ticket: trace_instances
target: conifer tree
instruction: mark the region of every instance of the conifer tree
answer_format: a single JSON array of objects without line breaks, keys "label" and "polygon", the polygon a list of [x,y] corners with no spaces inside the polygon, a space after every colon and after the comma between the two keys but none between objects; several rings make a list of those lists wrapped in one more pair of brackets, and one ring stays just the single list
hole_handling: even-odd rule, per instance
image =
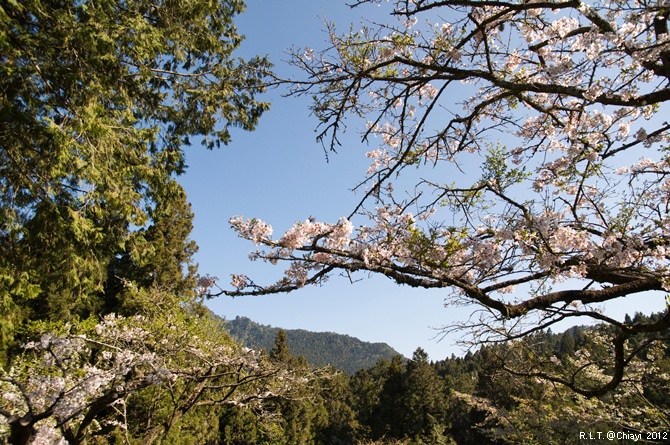
[{"label": "conifer tree", "polygon": [[173,293],[188,293],[193,284],[193,268],[188,263],[195,246],[187,239],[191,216],[182,190],[173,180],[185,170],[184,148],[194,142],[213,149],[231,141],[231,128],[253,129],[267,105],[254,97],[263,90],[263,81],[270,64],[263,58],[244,60],[232,56],[242,41],[232,19],[245,9],[240,0],[204,1],[80,1],[28,0],[0,3],[0,253],[0,349],[5,350],[25,320],[74,320],[114,308],[121,302],[124,289],[153,285]]},{"label": "conifer tree", "polygon": [[276,335],[275,339],[275,343],[273,348],[270,352],[270,356],[272,360],[283,363],[289,363],[292,359],[295,360],[295,357],[292,356],[287,342],[287,335],[285,329],[279,329]]},{"label": "conifer tree", "polygon": [[412,360],[407,361],[404,394],[400,402],[404,412],[401,425],[403,433],[409,437],[420,437],[426,439],[437,436],[443,436],[446,429],[445,421],[447,404],[444,382],[437,374],[428,361],[428,354],[421,348],[417,348],[413,354]]}]

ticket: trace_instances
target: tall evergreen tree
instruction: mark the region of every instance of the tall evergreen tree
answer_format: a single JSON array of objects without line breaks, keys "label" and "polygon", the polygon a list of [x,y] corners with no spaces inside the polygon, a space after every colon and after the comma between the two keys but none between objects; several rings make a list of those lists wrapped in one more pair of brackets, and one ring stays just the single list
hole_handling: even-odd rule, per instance
[{"label": "tall evergreen tree", "polygon": [[401,404],[404,413],[401,424],[403,433],[410,437],[420,437],[426,439],[437,439],[437,435],[442,437],[447,427],[445,423],[447,403],[444,381],[438,375],[428,361],[428,355],[422,348],[418,348],[413,354],[412,360],[407,361],[406,368],[405,386]]},{"label": "tall evergreen tree", "polygon": [[381,383],[381,391],[379,395],[379,403],[375,410],[371,425],[374,440],[384,437],[399,438],[403,438],[403,424],[402,419],[404,415],[404,408],[400,402],[404,394],[405,374],[404,358],[398,355],[392,359],[387,369],[387,373]]},{"label": "tall evergreen tree", "polygon": [[292,359],[296,359],[291,355],[287,341],[287,337],[285,329],[279,329],[276,335],[275,339],[275,343],[273,348],[270,352],[270,356],[272,360],[279,362],[285,363],[289,363]]},{"label": "tall evergreen tree", "polygon": [[352,395],[352,406],[356,414],[359,424],[357,435],[362,438],[367,439],[375,436],[378,430],[377,426],[379,422],[379,412],[381,392],[388,374],[390,366],[390,361],[386,359],[381,359],[369,369],[361,370],[356,373],[351,379],[350,384]]},{"label": "tall evergreen tree", "polygon": [[[304,445],[313,444],[315,431],[313,427],[318,415],[315,404],[315,399],[319,396],[317,392],[305,391],[299,394],[294,394],[294,398],[279,399],[274,402],[274,409],[281,417],[280,425],[282,430],[282,438],[274,443],[278,445],[282,444],[289,445]],[[298,374],[307,372],[311,366],[303,359],[297,358],[291,354],[287,341],[287,335],[285,330],[279,329],[275,338],[275,344],[269,355],[272,361],[287,367],[292,372]]]},{"label": "tall evergreen tree", "polygon": [[192,255],[198,250],[195,242],[189,239],[193,215],[184,190],[176,181],[172,180],[161,187],[163,196],[158,199],[156,207],[150,211],[152,224],[131,234],[124,249],[113,257],[109,264],[105,286],[105,294],[106,311],[112,310],[122,313],[133,313],[150,303],[141,299],[135,287],[145,288],[154,287],[185,300],[194,296],[196,267],[192,262]]},{"label": "tall evergreen tree", "polygon": [[268,104],[256,100],[270,63],[258,57],[247,61],[231,57],[241,41],[232,18],[245,9],[242,0],[132,1],[25,0],[0,2],[0,349],[5,350],[26,319],[71,320],[112,309],[123,300],[123,288],[152,285],[180,294],[192,287],[193,270],[188,263],[195,246],[187,239],[191,216],[183,192],[173,179],[185,169],[183,148],[196,136],[206,148],[214,148],[230,142],[232,126],[252,130]]}]

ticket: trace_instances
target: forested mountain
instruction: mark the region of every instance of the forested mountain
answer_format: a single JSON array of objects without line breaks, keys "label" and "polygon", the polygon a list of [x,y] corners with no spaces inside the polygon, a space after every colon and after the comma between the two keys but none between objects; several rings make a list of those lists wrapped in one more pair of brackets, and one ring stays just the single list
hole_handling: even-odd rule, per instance
[{"label": "forested mountain", "polygon": [[[643,359],[634,359],[624,385],[600,397],[584,396],[543,377],[538,364],[552,364],[554,373],[578,380],[587,387],[611,379],[611,375],[597,373],[596,365],[606,356],[608,338],[620,334],[604,325],[574,327],[562,333],[541,330],[519,341],[485,346],[464,356],[430,362],[424,349],[417,348],[410,360],[398,355],[380,360],[371,367],[349,376],[323,368],[315,370],[322,376],[314,386],[299,399],[281,400],[274,409],[282,415],[277,421],[283,434],[282,443],[268,433],[269,425],[250,425],[250,410],[230,410],[222,420],[227,425],[220,435],[218,443],[234,445],[259,444],[303,444],[430,445],[583,444],[598,436],[598,432],[610,431],[614,433],[607,443],[623,444],[644,439],[649,443],[667,443],[670,438],[665,430],[670,406],[666,396],[670,388],[669,341],[652,334],[635,340],[633,347],[643,352]],[[291,369],[310,368],[304,360],[297,359],[286,345],[288,336],[280,329],[268,353],[271,360],[285,364]],[[626,318],[626,323],[658,323],[670,317],[667,312],[647,317],[641,314]],[[257,325],[247,319],[238,319],[239,323],[259,330],[272,328]],[[647,430],[660,431],[654,435],[645,434]],[[582,370],[589,370],[588,375],[581,375]]]},{"label": "forested mountain", "polygon": [[[331,365],[348,373],[352,374],[359,370],[369,368],[381,359],[389,359],[400,354],[385,343],[369,343],[350,336],[329,332],[315,332],[299,329],[287,329],[286,331],[288,345],[292,354],[298,356],[302,355],[311,364],[315,366],[322,366]],[[269,352],[274,344],[277,333],[281,328],[259,324],[245,317],[239,317],[225,322],[226,329],[231,336],[241,341],[247,346],[254,349],[264,349]]]}]

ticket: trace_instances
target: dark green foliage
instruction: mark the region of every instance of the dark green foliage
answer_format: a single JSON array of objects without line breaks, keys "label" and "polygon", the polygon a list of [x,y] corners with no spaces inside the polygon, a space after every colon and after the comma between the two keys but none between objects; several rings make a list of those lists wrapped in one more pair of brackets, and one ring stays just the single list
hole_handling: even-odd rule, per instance
[{"label": "dark green foliage", "polygon": [[270,359],[280,362],[287,363],[292,359],[288,345],[286,331],[282,329],[279,329],[275,337],[274,346],[270,352]]},{"label": "dark green foliage", "polygon": [[405,360],[400,356],[395,356],[389,363],[380,385],[377,386],[380,390],[378,394],[378,404],[372,406],[371,421],[370,425],[372,438],[377,439],[384,437],[399,438],[403,437],[403,431],[400,424],[404,413],[402,402],[402,398],[404,394],[404,364]]},{"label": "dark green foliage", "polygon": [[160,200],[156,200],[156,208],[151,210],[151,224],[130,234],[124,249],[116,254],[110,261],[107,272],[107,279],[104,287],[105,311],[113,311],[124,314],[132,314],[142,310],[150,302],[137,300],[137,293],[133,292],[133,288],[157,288],[185,299],[194,297],[196,267],[192,262],[192,256],[197,250],[196,243],[188,238],[192,227],[192,213],[184,191],[176,181],[170,181],[164,185],[164,196]]},{"label": "dark green foliage", "polygon": [[154,286],[188,299],[195,270],[188,264],[195,247],[188,239],[192,216],[180,186],[173,179],[185,170],[184,148],[196,137],[209,149],[230,142],[232,127],[252,130],[268,104],[255,100],[270,64],[261,57],[246,61],[231,57],[241,41],[232,19],[245,8],[239,0],[132,1],[103,0],[94,2],[30,0],[0,2],[0,347],[4,352],[27,320],[74,320],[109,310],[133,310],[142,304],[129,302],[124,290]]},{"label": "dark green foliage", "polygon": [[412,359],[407,362],[402,408],[404,412],[402,420],[404,434],[410,437],[421,437],[427,440],[433,435],[437,433],[443,434],[446,429],[445,420],[445,415],[447,407],[447,401],[444,382],[437,374],[428,361],[428,355],[423,349],[419,348],[414,353]]},{"label": "dark green foliage", "polygon": [[345,445],[353,443],[355,433],[359,427],[359,423],[356,418],[356,414],[352,405],[353,395],[349,384],[350,378],[346,375],[341,373],[331,378],[322,380],[320,383],[319,392],[322,400],[320,406],[323,414],[322,421],[318,426],[315,436],[315,443],[326,445]]},{"label": "dark green foliage", "polygon": [[221,445],[234,445],[269,444],[263,434],[262,425],[259,425],[257,417],[252,411],[241,407],[225,407],[222,413],[219,424],[219,438],[217,443]]},{"label": "dark green foliage", "polygon": [[[383,359],[370,368],[358,371],[350,380],[350,385],[353,401],[352,405],[356,413],[359,425],[358,435],[365,438],[379,436],[380,429],[383,435],[383,428],[378,421],[378,418],[381,405],[381,394],[389,375],[391,364],[389,360]],[[398,354],[393,360],[403,360]]]},{"label": "dark green foliage", "polygon": [[[292,398],[268,401],[266,405],[276,417],[253,423],[254,413],[238,408],[226,409],[220,418],[219,443],[234,444],[351,444],[356,443],[449,444],[468,445],[491,444],[579,444],[579,431],[627,430],[626,423],[611,417],[618,411],[645,409],[638,398],[622,394],[607,396],[594,400],[579,397],[559,385],[541,385],[532,377],[511,374],[504,369],[519,359],[519,345],[526,355],[524,360],[540,361],[553,356],[568,363],[582,347],[597,352],[598,339],[608,329],[596,327],[575,327],[559,334],[541,331],[517,343],[493,345],[459,356],[430,363],[424,350],[418,347],[410,361],[397,354],[391,359],[383,359],[351,376],[329,372]],[[643,386],[646,403],[652,403],[661,413],[668,412],[667,402],[668,380],[662,375],[668,371],[667,340],[664,355],[653,359],[660,374],[648,376]],[[306,371],[313,368],[293,355],[289,345],[292,331],[277,330],[270,350],[274,360],[288,364],[290,369]],[[259,330],[269,328],[250,324]],[[648,322],[663,316],[655,315]],[[251,323],[247,318],[241,323]]]},{"label": "dark green foliage", "polygon": [[[309,363],[315,366],[322,366],[331,365],[348,373],[352,374],[361,369],[368,368],[381,359],[392,357],[398,353],[385,343],[369,343],[361,341],[353,337],[327,332],[312,332],[304,330],[284,330],[287,338],[287,343],[292,353],[297,356],[304,356]],[[237,317],[232,320],[226,321],[226,329],[231,335],[252,348],[270,351],[274,346],[275,337],[280,329],[256,323],[245,317]]]},{"label": "dark green foliage", "polygon": [[275,346],[268,355],[273,362],[282,364],[292,373],[312,377],[310,385],[301,389],[292,391],[290,397],[278,397],[265,400],[264,405],[268,415],[260,418],[253,412],[248,409],[240,407],[224,408],[220,417],[219,443],[233,445],[251,444],[294,445],[341,445],[353,443],[354,433],[356,426],[355,414],[352,408],[348,377],[344,374],[332,368],[313,370],[311,365],[304,360],[291,354],[286,342],[286,333],[280,329],[275,339]]},{"label": "dark green foliage", "polygon": [[[373,367],[358,372],[350,378],[351,405],[356,415],[355,437],[363,441],[402,440],[406,443],[456,443],[460,445],[499,444],[551,444],[580,443],[579,432],[616,430],[634,432],[644,417],[636,419],[634,413],[643,412],[647,422],[651,422],[650,414],[655,412],[655,422],[668,417],[668,339],[664,340],[660,355],[657,349],[652,363],[659,371],[647,375],[642,383],[643,394],[620,392],[593,399],[584,398],[559,385],[539,384],[536,377],[512,374],[504,368],[512,369],[515,361],[520,359],[519,350],[524,351],[524,364],[562,362],[566,367],[585,347],[595,355],[603,343],[598,338],[608,334],[612,327],[573,327],[561,334],[540,331],[518,342],[488,346],[465,355],[429,363],[425,352],[418,348],[411,360],[404,361],[401,357],[377,362]],[[638,313],[636,322],[655,322],[665,314],[657,314],[644,321]],[[644,344],[645,338],[637,338],[630,347],[637,348]],[[649,349],[649,367],[652,357]]]},{"label": "dark green foliage", "polygon": [[418,443],[436,443],[447,440],[445,433],[447,429],[446,420],[447,398],[444,382],[430,364],[424,350],[418,347],[411,360],[405,361],[400,355],[396,356],[390,361],[382,360],[370,369],[359,371],[351,380],[352,394],[360,425],[359,434],[364,439],[379,440],[383,438],[409,439]]}]

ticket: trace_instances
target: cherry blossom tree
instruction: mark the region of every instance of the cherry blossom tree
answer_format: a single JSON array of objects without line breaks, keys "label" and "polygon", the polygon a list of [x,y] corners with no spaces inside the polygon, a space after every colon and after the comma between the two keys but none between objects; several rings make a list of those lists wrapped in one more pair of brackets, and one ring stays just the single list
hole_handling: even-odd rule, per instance
[{"label": "cherry blossom tree", "polygon": [[310,381],[309,375],[291,372],[272,362],[259,352],[237,346],[209,321],[174,312],[159,318],[140,316],[125,318],[110,314],[95,325],[65,326],[56,333],[45,333],[37,340],[23,345],[24,353],[13,361],[12,367],[0,374],[0,437],[5,436],[14,444],[107,442],[115,434],[128,444],[138,439],[147,444],[166,437],[174,427],[191,412],[203,407],[211,413],[212,407],[224,405],[247,406],[262,414],[265,400],[288,395],[294,389]]},{"label": "cherry blossom tree", "polygon": [[[586,396],[603,395],[624,381],[627,365],[644,349],[625,346],[632,337],[669,331],[670,313],[655,322],[625,322],[605,313],[598,304],[621,298],[636,300],[661,299],[670,288],[669,258],[670,230],[670,172],[668,111],[670,70],[669,3],[664,0],[527,0],[396,0],[387,22],[369,22],[359,30],[339,33],[333,24],[327,24],[331,43],[326,50],[296,49],[291,60],[305,75],[289,81],[292,94],[313,97],[312,111],[320,121],[318,136],[326,151],[336,151],[348,124],[359,122],[363,141],[374,147],[365,154],[372,162],[356,189],[360,198],[349,215],[333,223],[301,221],[276,239],[269,223],[236,216],[229,221],[238,234],[259,246],[250,258],[288,265],[284,278],[272,285],[260,285],[245,275],[233,275],[233,289],[212,291],[210,295],[244,295],[288,291],[323,282],[334,273],[372,272],[382,274],[402,285],[449,290],[448,304],[475,305],[471,319],[445,329],[464,329],[476,344],[517,339],[565,320],[606,322],[619,329],[610,340],[607,378],[584,385],[546,372],[542,378],[557,381]],[[359,0],[357,7],[388,2]]]}]

